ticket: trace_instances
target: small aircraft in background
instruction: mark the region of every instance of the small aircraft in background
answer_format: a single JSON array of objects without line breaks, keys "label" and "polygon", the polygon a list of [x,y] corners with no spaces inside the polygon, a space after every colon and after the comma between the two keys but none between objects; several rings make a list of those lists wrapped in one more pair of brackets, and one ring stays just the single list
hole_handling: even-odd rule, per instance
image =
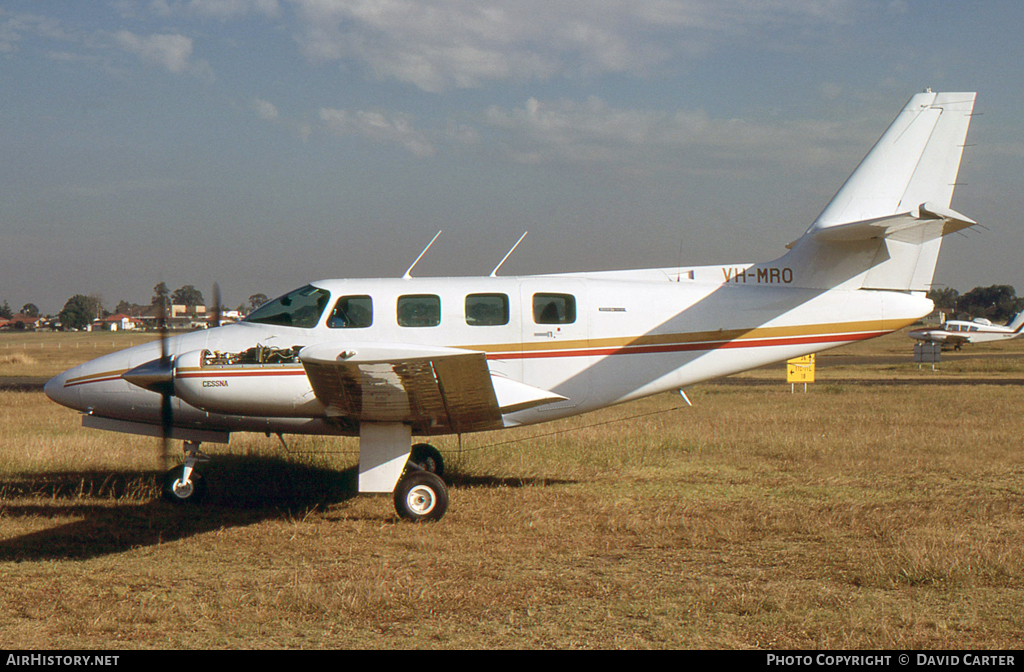
[{"label": "small aircraft in background", "polygon": [[958,320],[951,320],[938,327],[927,327],[913,330],[908,333],[909,337],[919,342],[932,343],[938,343],[944,346],[948,345],[959,351],[964,343],[978,343],[1014,339],[1024,334],[1024,311],[1020,311],[1007,325],[997,325],[985,318],[976,318],[970,321]]},{"label": "small aircraft in background", "polygon": [[199,449],[201,442],[228,442],[232,431],[359,436],[358,491],[392,493],[397,513],[410,520],[437,520],[445,514],[449,500],[439,451],[411,437],[478,432],[540,423],[587,412],[888,333],[910,324],[933,311],[927,297],[943,236],[976,224],[949,207],[975,99],[974,93],[925,93],[914,95],[811,226],[775,261],[514,277],[444,278],[342,279],[315,281],[264,304],[239,323],[168,337],[99,358],[53,377],[44,388],[51,400],[82,412],[85,427],[184,440],[185,462],[166,473],[163,496],[179,503],[200,501],[207,485],[196,465],[208,459]]}]

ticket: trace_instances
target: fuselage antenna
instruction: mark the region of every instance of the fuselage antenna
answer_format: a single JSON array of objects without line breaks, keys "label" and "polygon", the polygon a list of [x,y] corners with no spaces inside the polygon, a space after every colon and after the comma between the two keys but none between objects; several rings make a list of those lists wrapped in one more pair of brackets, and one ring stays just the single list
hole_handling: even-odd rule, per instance
[{"label": "fuselage antenna", "polygon": [[528,233],[526,230],[522,235],[512,247],[501,260],[497,266],[493,269],[489,276],[490,277],[496,277],[497,272],[501,266],[508,258],[520,243],[524,239]]},{"label": "fuselage antenna", "polygon": [[415,260],[402,277],[402,278],[407,280],[411,278],[411,272],[430,247],[442,233],[442,230],[439,230]]}]

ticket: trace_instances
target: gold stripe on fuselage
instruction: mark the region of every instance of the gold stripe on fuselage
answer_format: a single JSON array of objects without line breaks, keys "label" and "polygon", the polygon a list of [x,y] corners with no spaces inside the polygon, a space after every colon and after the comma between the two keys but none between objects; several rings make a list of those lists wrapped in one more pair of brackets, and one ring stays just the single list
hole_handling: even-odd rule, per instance
[{"label": "gold stripe on fuselage", "polygon": [[741,340],[770,339],[835,335],[868,332],[872,333],[896,331],[914,320],[871,320],[865,321],[772,327],[756,327],[748,329],[737,329],[619,337],[583,339],[556,342],[544,341],[537,342],[454,346],[491,353],[518,351],[547,351],[681,345],[703,343],[715,343]]}]

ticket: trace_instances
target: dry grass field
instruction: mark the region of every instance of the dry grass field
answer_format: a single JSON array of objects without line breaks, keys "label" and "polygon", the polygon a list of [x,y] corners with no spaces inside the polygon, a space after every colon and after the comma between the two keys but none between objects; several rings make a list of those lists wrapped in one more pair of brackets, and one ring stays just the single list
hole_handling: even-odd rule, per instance
[{"label": "dry grass field", "polygon": [[51,377],[64,370],[103,355],[156,339],[158,334],[150,332],[0,332],[0,377]]},{"label": "dry grass field", "polygon": [[[694,407],[669,394],[549,425],[436,442],[450,464],[451,507],[442,522],[420,525],[399,522],[388,497],[353,496],[355,444],[347,440],[286,437],[287,446],[261,435],[236,435],[228,447],[209,446],[210,505],[188,510],[158,502],[158,442],[81,428],[77,414],[50,403],[40,392],[0,392],[0,642],[20,648],[399,648],[1017,648],[1024,628],[1024,396],[1014,381],[1024,373],[1024,344],[979,346],[946,356],[936,371],[909,363],[910,341],[899,334],[819,356],[818,380],[806,393],[791,394],[779,366],[687,390]],[[35,363],[9,360],[0,337],[0,376],[47,376],[72,363],[94,341],[77,334],[79,348],[21,348]]]}]

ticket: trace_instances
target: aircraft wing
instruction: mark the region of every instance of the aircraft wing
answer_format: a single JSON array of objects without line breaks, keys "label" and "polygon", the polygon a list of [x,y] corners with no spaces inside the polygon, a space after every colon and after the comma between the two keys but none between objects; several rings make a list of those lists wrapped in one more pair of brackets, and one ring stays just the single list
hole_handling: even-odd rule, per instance
[{"label": "aircraft wing", "polygon": [[414,433],[469,432],[502,428],[502,414],[566,399],[560,395],[491,374],[483,352],[447,347],[373,343],[328,343],[305,347],[298,355],[316,396],[325,406],[329,415],[364,422],[402,422],[412,425]]},{"label": "aircraft wing", "polygon": [[942,329],[926,329],[922,330],[911,331],[909,335],[917,341],[947,344],[961,344],[969,342],[969,336],[957,333],[949,332]]}]

